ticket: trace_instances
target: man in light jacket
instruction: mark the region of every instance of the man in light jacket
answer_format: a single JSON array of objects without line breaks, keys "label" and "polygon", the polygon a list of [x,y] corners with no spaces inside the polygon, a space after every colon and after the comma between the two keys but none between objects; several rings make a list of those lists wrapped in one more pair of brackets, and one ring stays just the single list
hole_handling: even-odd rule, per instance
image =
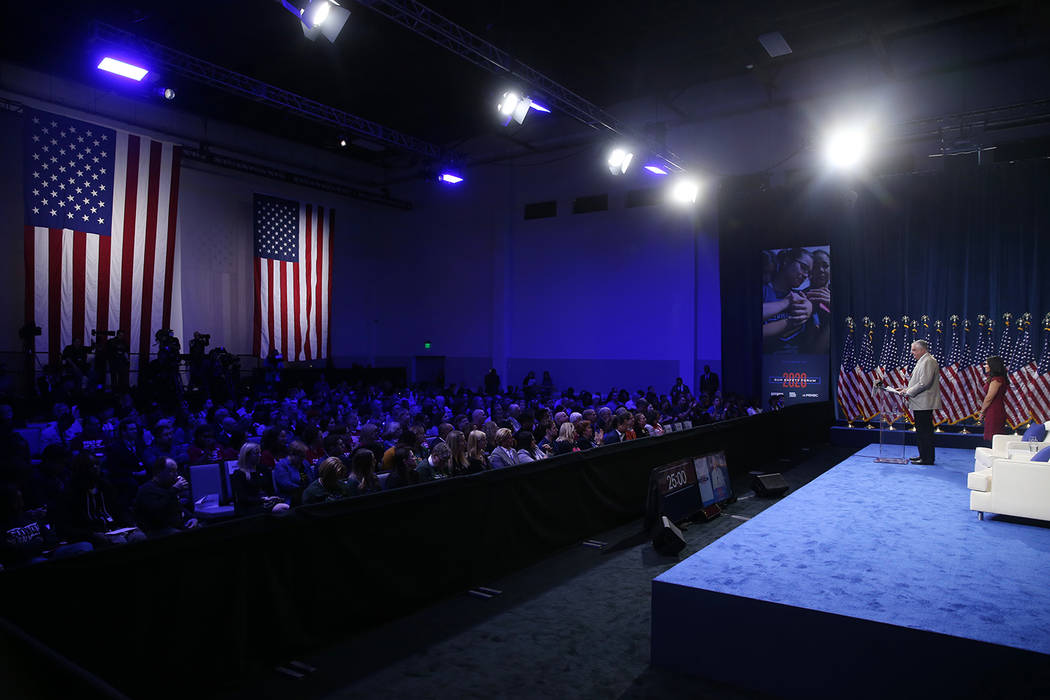
[{"label": "man in light jacket", "polygon": [[910,459],[912,463],[924,465],[934,465],[934,437],[933,412],[942,408],[941,394],[939,384],[939,365],[929,350],[929,344],[924,340],[917,340],[911,344],[911,352],[916,361],[916,365],[911,375],[907,389],[899,392],[908,402],[915,420],[919,456]]}]

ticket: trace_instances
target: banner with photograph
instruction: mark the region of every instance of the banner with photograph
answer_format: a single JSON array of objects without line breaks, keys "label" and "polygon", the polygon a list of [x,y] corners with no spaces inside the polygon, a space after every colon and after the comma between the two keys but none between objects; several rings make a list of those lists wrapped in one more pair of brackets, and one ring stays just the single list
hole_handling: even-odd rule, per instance
[{"label": "banner with photograph", "polygon": [[763,334],[763,369],[762,382],[769,408],[807,402],[829,400],[829,369],[831,317],[830,278],[830,245],[763,250],[762,324]]}]

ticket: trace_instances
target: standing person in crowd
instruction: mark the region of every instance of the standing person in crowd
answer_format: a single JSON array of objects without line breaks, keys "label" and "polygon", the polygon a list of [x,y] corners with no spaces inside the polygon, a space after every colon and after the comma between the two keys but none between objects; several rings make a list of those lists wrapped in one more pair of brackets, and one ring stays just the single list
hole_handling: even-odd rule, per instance
[{"label": "standing person in crowd", "polygon": [[517,465],[519,461],[515,444],[515,440],[513,432],[508,428],[501,428],[496,431],[495,438],[495,447],[489,457],[492,468],[498,469],[500,468]]},{"label": "standing person in crowd", "polygon": [[995,434],[1007,434],[1006,423],[1005,399],[1009,388],[1009,380],[1004,361],[998,356],[989,356],[986,360],[984,367],[987,378],[985,386],[985,396],[977,415],[978,420],[982,420],[984,425],[984,439],[990,442]]},{"label": "standing person in crowd", "polygon": [[717,373],[712,372],[709,365],[705,365],[703,374],[701,375],[699,383],[699,389],[701,394],[713,395],[719,390],[719,378]]}]

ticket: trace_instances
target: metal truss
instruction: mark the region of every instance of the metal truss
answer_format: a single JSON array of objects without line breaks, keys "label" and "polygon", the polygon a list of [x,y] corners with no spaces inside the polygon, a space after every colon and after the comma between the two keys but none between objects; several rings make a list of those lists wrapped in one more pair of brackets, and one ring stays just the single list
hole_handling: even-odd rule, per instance
[{"label": "metal truss", "polygon": [[101,22],[95,22],[95,35],[97,39],[135,49],[161,64],[168,70],[193,80],[258,102],[312,121],[332,126],[405,151],[418,154],[437,161],[454,161],[460,158],[438,146],[336,108],[235,72]]},{"label": "metal truss", "polygon": [[356,0],[363,5],[484,69],[497,74],[508,73],[524,82],[532,90],[538,91],[561,112],[594,129],[605,129],[643,145],[673,170],[681,170],[677,156],[652,139],[635,134],[621,122],[607,112],[543,74],[519,61],[504,51],[414,0]]}]

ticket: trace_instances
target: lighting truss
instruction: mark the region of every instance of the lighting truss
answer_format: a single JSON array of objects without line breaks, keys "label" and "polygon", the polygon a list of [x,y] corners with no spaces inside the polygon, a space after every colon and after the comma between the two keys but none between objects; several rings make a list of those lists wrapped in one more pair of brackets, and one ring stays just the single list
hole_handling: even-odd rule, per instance
[{"label": "lighting truss", "polygon": [[358,4],[363,5],[484,69],[499,75],[510,74],[525,83],[534,91],[542,93],[549,105],[593,129],[604,129],[644,144],[672,171],[681,171],[677,156],[653,140],[636,135],[621,122],[597,106],[536,70],[515,59],[511,55],[414,0],[358,0]]},{"label": "lighting truss", "polygon": [[235,72],[101,22],[95,22],[95,37],[100,40],[135,49],[149,56],[155,64],[160,64],[169,71],[229,93],[235,94],[315,122],[333,126],[404,151],[415,153],[430,159],[441,161],[459,161],[461,157],[438,146],[336,108]]}]

